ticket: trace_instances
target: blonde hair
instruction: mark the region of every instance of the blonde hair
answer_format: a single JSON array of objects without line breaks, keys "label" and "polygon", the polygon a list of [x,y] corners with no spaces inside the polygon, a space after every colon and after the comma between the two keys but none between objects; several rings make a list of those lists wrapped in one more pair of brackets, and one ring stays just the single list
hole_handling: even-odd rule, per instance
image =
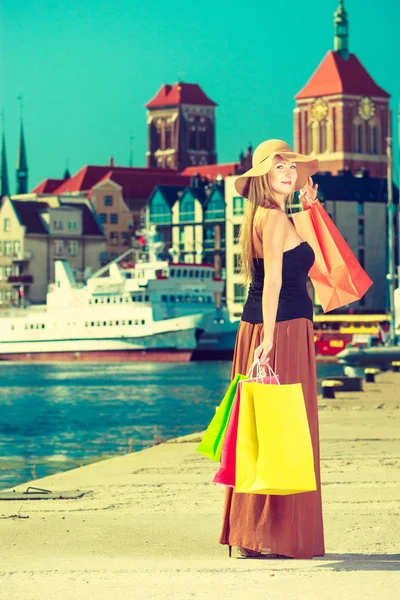
[{"label": "blonde hair", "polygon": [[[276,209],[281,209],[280,204],[274,196],[274,193],[270,186],[268,178],[268,174],[264,175],[251,177],[248,187],[247,200],[243,221],[240,229],[239,242],[241,249],[241,256],[240,261],[241,271],[244,278],[244,285],[246,285],[252,280],[254,263],[253,265],[254,256],[253,235],[254,220],[256,212],[259,207]],[[290,209],[294,196],[293,192],[286,199],[286,206]]]}]

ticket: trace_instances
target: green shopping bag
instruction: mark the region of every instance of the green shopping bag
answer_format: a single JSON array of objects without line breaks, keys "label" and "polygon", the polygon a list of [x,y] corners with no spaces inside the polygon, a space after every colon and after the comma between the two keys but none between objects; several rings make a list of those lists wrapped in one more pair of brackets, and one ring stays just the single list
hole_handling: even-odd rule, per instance
[{"label": "green shopping bag", "polygon": [[220,461],[223,441],[225,436],[233,403],[236,393],[237,386],[240,380],[247,379],[247,375],[237,374],[233,379],[221,403],[218,407],[215,414],[208,427],[200,444],[196,449],[196,451],[216,462]]}]

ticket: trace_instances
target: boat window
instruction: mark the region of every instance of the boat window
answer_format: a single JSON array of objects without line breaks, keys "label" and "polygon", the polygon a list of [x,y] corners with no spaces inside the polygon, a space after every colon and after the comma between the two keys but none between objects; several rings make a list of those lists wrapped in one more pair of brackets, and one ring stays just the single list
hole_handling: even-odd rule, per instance
[{"label": "boat window", "polygon": [[128,320],[128,325],[132,325],[132,320]]},{"label": "boat window", "polygon": [[201,296],[198,297],[198,302],[201,303],[203,303],[204,302],[204,298]]},{"label": "boat window", "polygon": [[112,326],[113,325],[113,321],[109,321],[109,325]]},{"label": "boat window", "polygon": [[170,302],[174,303],[175,301],[175,296],[171,295],[169,296]]},{"label": "boat window", "polygon": [[187,271],[188,273],[187,269],[183,269],[182,273],[182,277],[187,277]]},{"label": "boat window", "polygon": [[185,302],[190,303],[190,301],[191,301],[189,296],[186,296],[185,298]]},{"label": "boat window", "polygon": [[121,296],[119,300],[120,302],[121,304],[123,302],[123,298]]},{"label": "boat window", "polygon": [[103,323],[103,326],[106,326],[107,324],[107,323],[105,320]]},{"label": "boat window", "polygon": [[199,277],[199,270],[195,270],[194,273],[194,277],[197,278]]},{"label": "boat window", "polygon": [[171,269],[170,272],[170,276],[173,277],[175,276],[175,269]]},{"label": "boat window", "polygon": [[113,303],[116,303],[117,302],[117,298],[115,296],[113,299]]},{"label": "boat window", "polygon": [[98,299],[96,298],[94,301],[95,305],[96,304],[98,303]]},{"label": "boat window", "polygon": [[98,327],[101,325],[100,321],[96,321],[98,322],[96,323]]},{"label": "boat window", "polygon": [[110,303],[111,302],[111,298],[109,297],[107,297],[107,303]]},{"label": "boat window", "polygon": [[162,302],[167,302],[168,299],[166,295],[162,295],[161,298]]},{"label": "boat window", "polygon": [[91,323],[92,328],[95,324],[94,322],[91,322]]},{"label": "boat window", "polygon": [[176,273],[176,277],[179,277],[177,278],[181,277],[181,270],[177,269]]},{"label": "boat window", "polygon": [[118,320],[114,323],[118,326],[119,325],[119,321]]},{"label": "boat window", "polygon": [[145,324],[145,320],[141,320],[141,324],[144,325]]},{"label": "boat window", "polygon": [[145,295],[145,302],[148,302],[149,300],[149,295]]},{"label": "boat window", "polygon": [[133,302],[136,302],[136,296],[132,295],[131,297]]},{"label": "boat window", "polygon": [[177,298],[179,302],[183,302],[183,296],[181,295],[180,294]]}]

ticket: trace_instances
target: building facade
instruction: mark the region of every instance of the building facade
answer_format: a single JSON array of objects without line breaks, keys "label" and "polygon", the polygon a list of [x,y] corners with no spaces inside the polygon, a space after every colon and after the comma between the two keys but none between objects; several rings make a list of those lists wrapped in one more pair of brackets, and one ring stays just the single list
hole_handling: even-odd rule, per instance
[{"label": "building facade", "polygon": [[103,230],[90,203],[85,199],[77,199],[73,201],[55,196],[44,201],[25,199],[21,197],[5,197],[0,212],[0,305],[19,305],[29,303],[37,304],[45,302],[48,285],[54,281],[54,261],[61,258],[68,260],[77,280],[82,281],[101,266],[101,255],[106,251],[106,242]]},{"label": "building facade", "polygon": [[216,103],[209,98],[197,84],[179,82],[173,85],[163,85],[151,101],[146,104],[147,114],[148,140],[147,167],[161,167],[174,169],[181,171],[187,167],[216,163],[215,134],[215,115]]}]

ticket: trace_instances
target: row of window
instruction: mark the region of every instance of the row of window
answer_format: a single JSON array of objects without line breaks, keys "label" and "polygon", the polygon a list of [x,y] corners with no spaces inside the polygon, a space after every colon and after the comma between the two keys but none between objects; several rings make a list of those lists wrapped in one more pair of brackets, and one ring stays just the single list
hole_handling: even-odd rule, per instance
[{"label": "row of window", "polygon": [[203,304],[201,303],[212,304],[212,298],[208,296],[207,297],[199,296],[193,296],[185,295],[187,296],[179,295],[162,295],[161,298],[162,302],[179,303],[190,303],[194,304],[198,303]]},{"label": "row of window", "polygon": [[53,220],[53,229],[59,231],[61,231],[65,229],[68,229],[68,231],[76,231],[78,228],[78,223],[75,221],[70,221],[66,222],[58,220]]},{"label": "row of window", "polygon": [[118,297],[114,296],[104,296],[99,298],[89,299],[89,305],[96,304],[111,304],[137,302],[149,302],[149,295],[144,295],[138,294],[140,295],[131,294],[131,297],[127,296],[123,297],[122,296]]},{"label": "row of window", "polygon": [[18,264],[13,264],[15,265],[10,265],[0,266],[0,280],[6,280],[11,276],[19,276],[20,274],[20,268]]},{"label": "row of window", "polygon": [[0,239],[0,255],[9,256],[11,256],[18,257],[21,251],[21,242],[18,240],[14,240],[16,241],[11,240],[1,241]]},{"label": "row of window", "polygon": [[113,224],[117,224],[118,222],[118,214],[116,213],[99,213],[99,218],[101,223],[104,224],[108,223]]},{"label": "row of window", "polygon": [[128,326],[137,325],[145,325],[146,321],[144,319],[140,320],[135,319],[137,320],[132,320],[100,321],[86,321],[85,323],[85,327],[114,326],[121,326],[130,325]]},{"label": "row of window", "polygon": [[76,240],[53,240],[53,245],[54,255],[58,257],[65,256],[65,255],[72,256],[77,256],[79,252],[79,242]]},{"label": "row of window", "polygon": [[211,279],[214,273],[210,270],[194,269],[188,269],[184,268],[180,269],[170,268],[170,276],[180,278]]},{"label": "row of window", "polygon": [[[356,119],[352,125],[352,151],[356,153],[376,155],[381,153],[381,136],[378,123],[373,121],[368,123],[360,119]],[[336,148],[336,144],[334,126],[332,120],[325,120],[321,121],[313,121],[308,125],[307,148],[308,153],[314,152],[315,153],[334,152]]]}]

